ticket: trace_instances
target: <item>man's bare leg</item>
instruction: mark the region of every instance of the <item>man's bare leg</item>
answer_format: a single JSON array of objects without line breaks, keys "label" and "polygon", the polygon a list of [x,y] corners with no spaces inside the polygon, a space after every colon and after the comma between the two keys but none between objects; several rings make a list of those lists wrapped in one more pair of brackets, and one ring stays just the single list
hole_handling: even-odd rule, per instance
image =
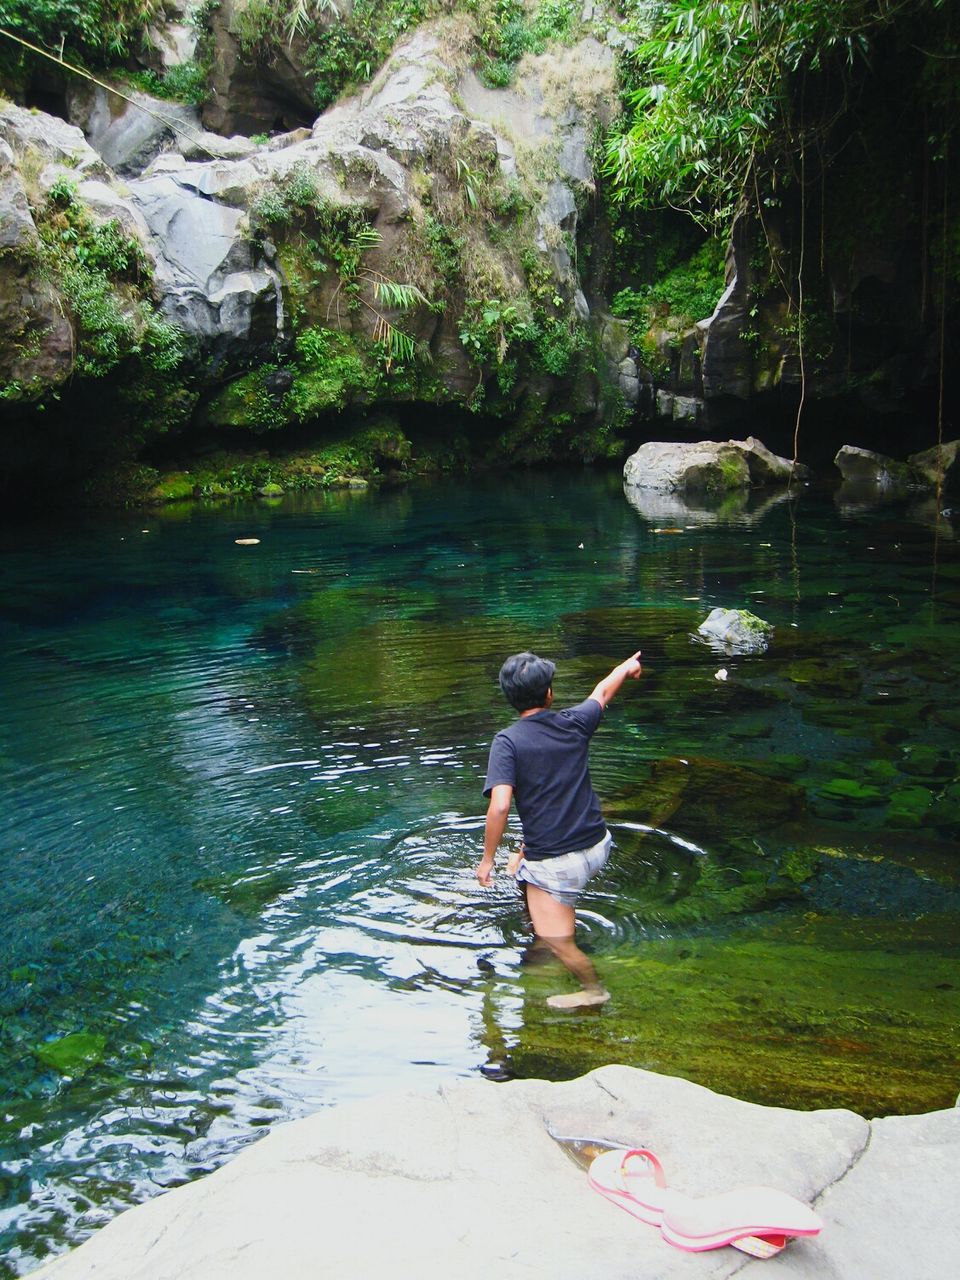
[{"label": "man's bare leg", "polygon": [[575,942],[575,913],[573,908],[562,903],[544,890],[529,883],[524,883],[526,902],[535,934],[553,953],[581,984],[581,991],[567,995],[549,997],[546,1003],[555,1008],[573,1008],[605,1003],[610,996],[600,982],[593,964]]}]

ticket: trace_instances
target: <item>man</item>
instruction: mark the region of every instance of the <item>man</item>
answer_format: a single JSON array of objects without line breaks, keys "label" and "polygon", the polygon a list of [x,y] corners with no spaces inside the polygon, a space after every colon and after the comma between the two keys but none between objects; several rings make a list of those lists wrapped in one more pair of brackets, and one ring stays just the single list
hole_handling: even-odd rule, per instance
[{"label": "man", "polygon": [[495,855],[505,831],[512,801],[516,801],[523,832],[523,847],[507,864],[522,886],[534,932],[581,983],[578,992],[549,997],[547,1003],[554,1008],[575,1008],[601,1004],[610,999],[591,962],[575,943],[575,907],[578,895],[589,879],[606,865],[612,842],[591,784],[588,765],[589,743],[605,708],[628,678],[638,679],[642,670],[639,651],[610,671],[584,702],[566,710],[552,711],[554,663],[529,652],[512,655],[502,666],[499,677],[500,686],[519,718],[495,736],[490,749],[484,793],[490,799],[485,824],[484,854],[475,871],[481,886],[490,887]]}]

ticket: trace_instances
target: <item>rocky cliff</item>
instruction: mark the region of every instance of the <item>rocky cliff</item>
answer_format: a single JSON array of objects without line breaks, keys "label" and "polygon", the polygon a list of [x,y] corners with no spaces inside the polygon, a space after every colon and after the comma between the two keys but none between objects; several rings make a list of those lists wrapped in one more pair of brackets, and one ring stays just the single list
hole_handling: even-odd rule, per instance
[{"label": "rocky cliff", "polygon": [[[916,220],[885,216],[868,244],[858,234],[861,210],[841,200],[841,186],[865,180],[851,160],[829,190],[834,239],[820,243],[821,284],[801,309],[781,280],[796,249],[788,201],[759,226],[742,217],[729,245],[706,241],[690,222],[680,234],[667,215],[613,209],[595,173],[595,143],[619,107],[617,61],[626,45],[614,11],[598,6],[529,5],[523,57],[507,48],[523,6],[501,25],[490,5],[426,4],[389,9],[399,41],[367,2],[277,12],[256,0],[231,0],[192,18],[176,6],[149,30],[140,81],[117,91],[46,63],[40,80],[21,79],[14,102],[0,102],[0,411],[6,424],[5,491],[59,482],[71,488],[109,466],[123,495],[178,496],[197,487],[191,478],[163,484],[156,469],[195,446],[277,450],[308,435],[353,435],[374,410],[403,418],[368,440],[360,470],[410,464],[408,433],[418,423],[436,424],[446,462],[468,453],[497,462],[623,456],[638,439],[729,435],[732,423],[780,444],[770,423],[794,415],[799,394],[859,412],[859,430],[823,443],[827,461],[841,442],[897,450],[877,415],[915,414],[929,423],[924,444],[931,445],[939,369],[932,295],[917,285]],[[143,91],[143,76],[157,86],[206,78],[203,105],[166,101]],[[884,167],[873,201],[887,210],[900,208],[898,169]],[[330,482],[335,472],[311,455],[297,482]]]},{"label": "rocky cliff", "polygon": [[612,51],[587,33],[576,43],[527,59],[510,89],[487,90],[470,68],[469,29],[456,19],[429,24],[402,42],[366,90],[323,113],[312,126],[266,139],[223,139],[201,129],[199,118],[139,94],[118,102],[102,91],[86,92],[74,106],[86,129],[11,103],[0,107],[3,253],[0,257],[0,375],[3,407],[23,431],[42,432],[69,395],[73,412],[86,412],[95,378],[97,408],[129,422],[112,448],[131,457],[156,433],[187,424],[264,433],[314,423],[326,415],[386,402],[453,406],[500,420],[503,449],[522,458],[602,450],[618,403],[577,270],[578,249],[595,190],[589,141],[609,112],[615,78]]}]

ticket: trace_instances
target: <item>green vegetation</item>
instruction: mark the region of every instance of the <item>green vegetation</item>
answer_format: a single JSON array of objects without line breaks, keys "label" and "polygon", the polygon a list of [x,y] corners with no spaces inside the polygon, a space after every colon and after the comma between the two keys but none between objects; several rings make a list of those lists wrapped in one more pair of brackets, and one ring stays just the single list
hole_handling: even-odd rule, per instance
[{"label": "green vegetation", "polygon": [[720,241],[711,239],[704,242],[687,261],[679,264],[653,283],[636,288],[628,287],[617,292],[611,304],[611,313],[631,321],[631,339],[640,346],[651,324],[657,318],[679,332],[712,313],[724,287],[724,247]]},{"label": "green vegetation", "polygon": [[41,271],[60,292],[73,322],[76,350],[75,371],[91,377],[103,377],[125,359],[135,356],[155,371],[166,373],[175,368],[183,356],[180,332],[159,314],[150,299],[151,267],[138,241],[125,233],[116,220],[98,224],[77,199],[75,184],[62,177],[51,187],[46,203],[34,212],[41,243],[39,262]]},{"label": "green vegetation", "polygon": [[107,1048],[107,1039],[105,1035],[84,1031],[77,1031],[35,1046],[34,1053],[41,1063],[62,1075],[71,1076],[81,1075],[92,1068],[99,1066],[103,1059]]},{"label": "green vegetation", "polygon": [[[846,108],[878,42],[893,25],[923,24],[929,15],[946,23],[945,0],[907,0],[895,6],[878,6],[864,0],[788,0],[759,4],[746,0],[667,0],[656,7],[652,31],[647,28],[649,5],[635,5],[628,26],[643,39],[629,61],[628,101],[630,112],[624,126],[609,139],[606,169],[624,200],[647,207],[653,203],[681,207],[714,228],[727,229],[740,211],[758,210],[786,184],[799,178],[798,162],[806,149],[827,144],[833,123]],[[944,46],[934,43],[927,67],[942,92],[943,73],[931,65]]]},{"label": "green vegetation", "polygon": [[314,96],[317,107],[323,110],[349,86],[370,80],[401,36],[425,20],[443,11],[443,0],[356,0],[342,15],[331,0],[297,0],[284,11],[264,0],[254,0],[264,12],[268,31],[259,38],[275,42],[285,35],[288,40],[295,35],[306,45],[305,64],[314,81]]},{"label": "green vegetation", "polygon": [[[614,997],[601,1018],[559,1019],[550,1016],[543,999],[564,980],[558,966],[534,966],[525,971],[522,1023],[508,1049],[516,1075],[568,1080],[611,1061],[680,1076],[747,1101],[804,1109],[828,1106],[852,1108],[868,1116],[950,1107],[951,1020],[959,1013],[955,917],[928,915],[916,920],[865,920],[859,924],[854,948],[848,921],[814,913],[769,917],[713,937],[702,931],[683,938],[663,938],[658,929],[638,946],[635,938],[601,943],[593,956]],[[866,1007],[875,1012],[871,1022],[861,1014]]]},{"label": "green vegetation", "polygon": [[307,298],[313,287],[313,277],[333,269],[337,279],[328,300],[325,318],[339,320],[342,310],[365,313],[372,328],[371,344],[381,356],[388,372],[395,362],[410,363],[418,356],[415,339],[392,321],[390,315],[432,305],[430,301],[415,284],[395,280],[368,263],[365,255],[381,246],[381,234],[368,224],[362,209],[329,204],[322,196],[315,175],[306,164],[298,164],[279,182],[263,191],[251,208],[252,221],[266,223],[274,236],[294,243],[294,251],[281,256],[289,270],[288,278],[294,298],[294,319],[300,321],[305,313]]},{"label": "green vegetation", "polygon": [[340,427],[337,438],[322,437],[302,447],[248,450],[217,450],[198,459],[184,460],[178,469],[162,471],[143,466],[135,476],[126,477],[123,487],[136,501],[162,505],[197,499],[222,500],[255,496],[267,499],[288,493],[365,487],[383,482],[398,483],[413,474],[441,469],[440,459],[427,450],[420,450],[414,458],[413,445],[397,424],[387,417],[375,417],[360,425]]},{"label": "green vegetation", "polygon": [[209,95],[208,77],[209,69],[204,63],[194,60],[168,68],[161,74],[150,69],[132,74],[127,78],[136,87],[147,93],[160,98],[183,102],[198,106],[206,102]]},{"label": "green vegetation", "polygon": [[477,68],[482,80],[490,87],[503,87],[512,83],[517,63],[525,53],[542,53],[551,42],[568,40],[574,35],[583,6],[576,0],[542,0],[532,9],[520,0],[467,0],[466,7],[475,17],[480,51]]},{"label": "green vegetation", "polygon": [[[137,50],[149,27],[155,23],[163,9],[162,0],[0,0],[0,27],[42,47],[53,50],[64,48],[69,55],[97,67],[113,65],[125,59]],[[3,40],[0,44],[0,74],[16,79],[16,71],[28,55]]]}]

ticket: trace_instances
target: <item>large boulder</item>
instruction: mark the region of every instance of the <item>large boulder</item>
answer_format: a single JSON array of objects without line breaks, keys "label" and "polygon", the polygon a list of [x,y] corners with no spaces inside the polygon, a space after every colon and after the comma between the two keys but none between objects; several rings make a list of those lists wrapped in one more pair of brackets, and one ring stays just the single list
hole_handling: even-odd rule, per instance
[{"label": "large boulder", "polygon": [[877,452],[854,446],[844,445],[837,452],[834,461],[845,483],[859,488],[871,488],[882,494],[893,494],[906,492],[918,486],[917,477],[910,465]]},{"label": "large boulder", "polygon": [[928,488],[952,495],[956,494],[960,477],[960,467],[957,462],[960,457],[960,440],[953,440],[909,456],[908,463],[914,474],[924,481]]},{"label": "large boulder", "polygon": [[124,177],[138,175],[156,155],[170,143],[176,146],[197,136],[201,131],[199,109],[130,89],[123,98],[98,86],[81,80],[77,85],[70,85],[67,101],[71,121],[82,129],[87,140],[113,172]]},{"label": "large boulder", "polygon": [[808,471],[801,463],[794,467],[790,460],[773,455],[758,439],[750,437],[745,440],[685,442],[645,442],[627,461],[624,468],[624,483],[628,488],[649,489],[670,492],[702,492],[716,494],[748,487],[790,483],[794,479],[807,479]]},{"label": "large boulder", "polygon": [[130,184],[131,198],[142,216],[158,253],[155,272],[165,314],[183,330],[197,338],[203,348],[219,358],[268,349],[282,332],[282,283],[278,272],[251,240],[244,210],[232,201],[246,201],[259,180],[259,174],[245,161],[173,166],[170,171],[153,172]]},{"label": "large boulder", "polygon": [[920,493],[938,493],[942,496],[956,494],[960,469],[957,464],[960,456],[960,440],[953,440],[911,455],[903,462],[883,454],[854,446],[843,445],[834,458],[843,480],[838,496],[842,503],[865,503],[899,498]]}]

